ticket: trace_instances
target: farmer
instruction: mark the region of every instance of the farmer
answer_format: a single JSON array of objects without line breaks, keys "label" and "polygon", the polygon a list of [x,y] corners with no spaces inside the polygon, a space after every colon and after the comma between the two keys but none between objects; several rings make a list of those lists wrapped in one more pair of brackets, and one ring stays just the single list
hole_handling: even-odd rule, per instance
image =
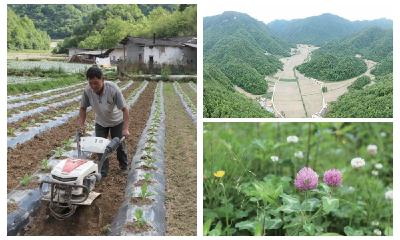
[{"label": "farmer", "polygon": [[[127,138],[129,135],[129,113],[127,105],[119,87],[114,83],[109,81],[105,81],[101,69],[95,65],[87,69],[86,76],[88,83],[84,90],[81,101],[79,116],[77,123],[81,131],[84,131],[86,116],[86,111],[87,107],[91,106],[95,113],[95,133],[97,137],[108,138],[109,133],[111,134],[111,138],[124,136]],[[117,148],[117,158],[119,162],[119,166],[122,174],[127,174],[128,170],[127,152],[125,142]],[[102,166],[101,173],[103,177],[107,176],[109,167],[109,162],[107,158]],[[97,156],[101,159],[101,153]]]}]

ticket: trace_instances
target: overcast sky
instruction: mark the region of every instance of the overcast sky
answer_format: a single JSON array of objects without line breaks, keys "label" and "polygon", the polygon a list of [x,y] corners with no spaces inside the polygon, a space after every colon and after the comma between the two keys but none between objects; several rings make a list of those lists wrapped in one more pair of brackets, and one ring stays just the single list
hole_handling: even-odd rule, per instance
[{"label": "overcast sky", "polygon": [[219,14],[225,11],[236,11],[246,13],[260,21],[267,23],[277,19],[284,19],[288,20],[293,19],[319,15],[323,13],[331,13],[345,18],[351,20],[367,20],[381,18],[388,18],[393,20],[395,4],[393,3],[397,0],[334,0],[215,0],[211,1],[202,1],[201,7],[203,16],[211,16]]}]

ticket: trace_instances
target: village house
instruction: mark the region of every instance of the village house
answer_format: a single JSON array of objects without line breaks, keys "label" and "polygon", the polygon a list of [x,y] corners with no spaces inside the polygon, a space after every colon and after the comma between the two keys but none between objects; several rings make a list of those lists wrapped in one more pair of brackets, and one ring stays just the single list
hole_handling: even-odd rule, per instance
[{"label": "village house", "polygon": [[196,37],[181,37],[157,39],[154,36],[153,39],[134,37],[129,36],[120,41],[123,46],[123,58],[125,62],[132,64],[145,64],[149,66],[158,65],[173,65],[190,66],[195,69],[197,64],[197,41]]},{"label": "village house", "polygon": [[105,53],[110,59],[110,62],[113,64],[115,64],[123,60],[124,60],[124,46],[122,44],[118,44],[113,48],[108,49]]},{"label": "village house", "polygon": [[76,48],[69,48],[69,62],[95,63],[104,58],[109,58],[109,63],[116,64],[122,62],[133,65],[141,66],[148,69],[160,69],[166,65],[188,68],[194,71],[196,70],[197,62],[197,38],[192,36],[186,37],[162,38],[163,39],[151,38],[143,38],[127,36],[123,39],[113,48],[102,50],[96,50]]},{"label": "village house", "polygon": [[102,58],[107,57],[106,50],[93,50],[89,49],[73,48],[68,48],[69,56],[69,62],[73,62],[88,63],[93,64],[96,62],[96,58]]}]

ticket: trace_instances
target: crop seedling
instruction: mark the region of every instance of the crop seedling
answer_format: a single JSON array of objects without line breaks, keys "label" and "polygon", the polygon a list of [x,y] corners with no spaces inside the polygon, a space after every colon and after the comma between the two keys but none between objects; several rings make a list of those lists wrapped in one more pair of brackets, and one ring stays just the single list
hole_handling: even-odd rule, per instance
[{"label": "crop seedling", "polygon": [[48,159],[44,158],[43,160],[42,158],[41,165],[41,169],[45,171],[48,171],[50,168]]},{"label": "crop seedling", "polygon": [[21,181],[20,180],[20,184],[23,186],[25,186],[29,185],[30,181],[32,180],[32,176],[28,175],[29,174],[25,174]]},{"label": "crop seedling", "polygon": [[148,187],[147,183],[145,183],[141,186],[141,190],[140,195],[141,199],[145,199],[153,195],[153,192],[152,194],[149,190],[148,192]]},{"label": "crop seedling", "polygon": [[155,161],[157,160],[153,159],[150,155],[146,155],[144,159],[145,164],[149,167],[153,167],[153,163],[157,162]]},{"label": "crop seedling", "polygon": [[58,147],[54,150],[55,156],[57,158],[61,158],[65,152],[65,150],[63,149],[64,148]]},{"label": "crop seedling", "polygon": [[73,140],[71,139],[67,139],[63,141],[63,145],[64,149],[70,149],[72,144],[73,144]]},{"label": "crop seedling", "polygon": [[9,127],[11,128],[7,128],[7,136],[15,136],[15,128]]},{"label": "crop seedling", "polygon": [[20,126],[21,130],[26,130],[28,128],[29,124],[27,122],[23,122],[23,124],[22,122]]},{"label": "crop seedling", "polygon": [[111,231],[111,224],[109,224],[105,225],[101,230],[101,233],[104,235],[106,235],[110,233]]},{"label": "crop seedling", "polygon": [[144,180],[146,183],[150,183],[151,181],[152,175],[150,173],[146,173],[145,175],[144,173]]},{"label": "crop seedling", "polygon": [[134,215],[135,221],[138,227],[142,228],[143,227],[147,224],[146,223],[143,217],[143,210],[141,209],[136,209]]}]

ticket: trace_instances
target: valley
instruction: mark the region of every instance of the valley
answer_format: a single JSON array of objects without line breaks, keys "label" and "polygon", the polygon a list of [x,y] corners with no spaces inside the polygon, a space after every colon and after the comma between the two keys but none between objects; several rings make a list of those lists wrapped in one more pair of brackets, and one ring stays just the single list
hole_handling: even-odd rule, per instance
[{"label": "valley", "polygon": [[[392,76],[393,32],[390,27],[391,21],[386,19],[358,21],[350,21],[331,14],[325,14],[298,20],[274,22],[265,25],[246,14],[234,12],[226,12],[220,15],[205,18],[205,42],[204,63],[209,64],[221,72],[212,81],[208,81],[210,76],[205,68],[204,86],[219,82],[218,86],[213,86],[215,94],[217,88],[224,88],[225,95],[213,96],[213,102],[218,104],[208,105],[210,94],[204,94],[205,109],[209,112],[204,112],[204,117],[250,117],[243,113],[249,111],[225,99],[231,95],[242,101],[253,102],[251,109],[252,117],[305,118],[316,118],[337,116],[346,117],[392,117],[391,102]],[[385,88],[386,99],[383,108],[377,100],[376,91],[368,91],[368,94],[363,94],[372,87],[378,89]],[[347,105],[370,110],[356,113],[345,110]],[[354,95],[363,100],[354,103],[349,96]],[[218,112],[219,116],[209,116],[214,112]],[[332,27],[334,33],[325,30]],[[292,26],[301,26],[300,31]],[[218,20],[222,21],[220,25],[215,25]]]}]

